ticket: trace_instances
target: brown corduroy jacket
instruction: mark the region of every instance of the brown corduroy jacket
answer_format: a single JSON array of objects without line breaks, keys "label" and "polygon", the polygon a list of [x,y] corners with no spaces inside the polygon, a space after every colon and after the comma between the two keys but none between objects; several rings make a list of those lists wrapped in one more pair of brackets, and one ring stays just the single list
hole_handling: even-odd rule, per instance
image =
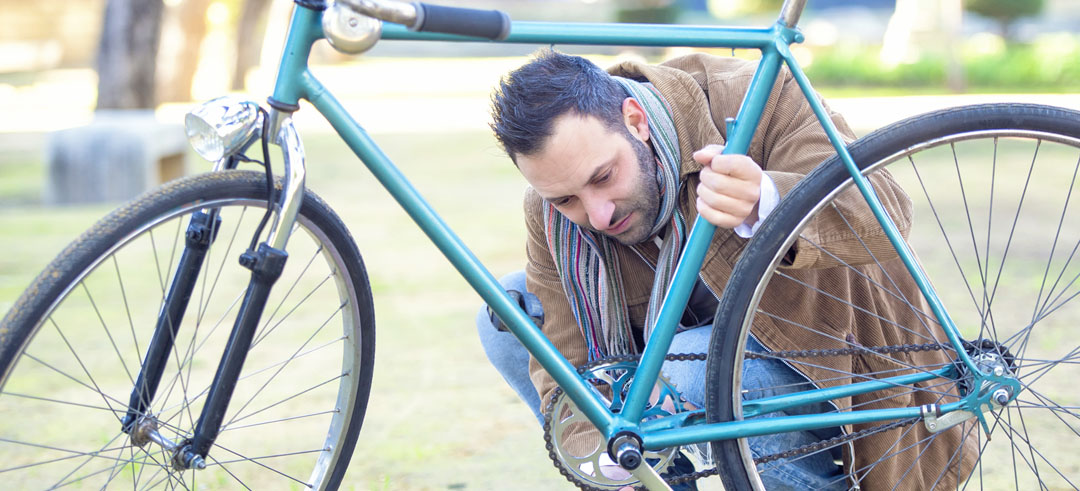
[{"label": "brown corduroy jacket", "polygon": [[[836,264],[831,254],[853,265],[867,262],[860,238],[879,260],[896,256],[860,197],[854,190],[837,201],[838,214],[827,214],[804,229],[789,258],[792,277],[827,291],[828,295],[812,292],[794,282],[777,282],[766,291],[761,308],[767,312],[777,312],[786,322],[758,314],[754,332],[770,350],[822,349],[848,347],[853,342],[868,346],[927,342],[850,304],[880,308],[890,302],[874,302],[881,293],[874,285],[888,282],[877,266],[861,268],[862,274]],[[608,70],[613,74],[652,82],[672,109],[681,155],[680,208],[689,225],[697,215],[694,203],[701,166],[690,155],[705,145],[726,143],[725,119],[736,115],[757,63],[696,53],[654,66],[627,61]],[[958,469],[965,477],[973,465],[973,453],[964,438],[964,452],[955,451],[961,440],[960,427],[930,437],[921,424],[859,440],[845,458],[865,490],[900,482],[903,489],[955,488]],[[785,69],[773,88],[748,153],[773,180],[783,197],[811,170],[835,152],[791,76]],[[587,362],[587,345],[572,315],[545,238],[541,197],[529,188],[524,201],[528,233],[527,287],[541,300],[545,314],[544,333],[572,364],[579,366]],[[652,266],[636,257],[655,262],[657,251],[649,240],[635,252],[620,244],[622,275],[631,324],[639,329],[644,322],[653,276]],[[718,229],[708,250],[700,277],[718,298],[746,241],[730,230]],[[822,386],[850,383],[856,379],[836,380],[836,369],[843,373],[869,373],[902,368],[879,356],[831,357],[816,366],[795,365],[813,380],[835,380]],[[871,179],[885,207],[905,235],[911,223],[911,201],[887,173],[879,172]],[[936,402],[931,393],[909,393],[881,402],[880,394],[834,402],[842,409],[918,405]],[[533,358],[530,368],[532,380],[545,404],[556,384]],[[916,366],[944,359],[939,352],[910,353],[910,362]],[[878,312],[885,320],[926,324],[906,312]],[[905,448],[909,450],[868,472],[862,470],[881,456]],[[851,130],[839,115],[831,117],[847,140],[854,139]],[[902,273],[902,265],[896,259],[883,261],[884,269]],[[914,302],[922,301],[913,285],[900,284]],[[902,433],[899,445],[890,449]]]}]

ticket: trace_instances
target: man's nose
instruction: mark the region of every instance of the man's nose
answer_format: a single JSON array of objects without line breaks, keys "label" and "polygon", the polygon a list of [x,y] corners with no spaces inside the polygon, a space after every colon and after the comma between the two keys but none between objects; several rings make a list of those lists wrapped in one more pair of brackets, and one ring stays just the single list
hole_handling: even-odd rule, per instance
[{"label": "man's nose", "polygon": [[585,206],[588,219],[591,226],[598,231],[604,231],[612,225],[611,222],[615,208],[614,203],[610,200],[599,197],[594,197],[586,200]]}]

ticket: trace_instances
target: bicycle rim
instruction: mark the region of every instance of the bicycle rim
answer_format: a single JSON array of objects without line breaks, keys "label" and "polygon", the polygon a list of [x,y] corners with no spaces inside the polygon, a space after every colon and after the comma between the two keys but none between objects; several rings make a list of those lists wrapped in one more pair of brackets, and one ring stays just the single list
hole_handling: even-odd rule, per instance
[{"label": "bicycle rim", "polygon": [[[1075,112],[1032,106],[988,105],[925,115],[873,134],[851,148],[866,176],[895,179],[912,201],[913,222],[905,236],[964,339],[986,343],[968,351],[1005,361],[1024,389],[1017,399],[999,410],[986,413],[989,436],[972,418],[938,434],[928,430],[923,421],[878,431],[876,423],[843,427],[842,434],[859,436],[826,450],[802,446],[805,452],[761,454],[767,440],[755,439],[715,443],[732,478],[728,489],[763,488],[801,464],[843,462],[843,472],[818,482],[844,489],[856,483],[864,489],[992,489],[1077,488],[1080,467],[1072,456],[1080,451],[1080,396],[1069,386],[1080,378],[1080,344],[1067,335],[1080,319],[1080,215],[1076,185],[1080,162],[1080,130]],[[841,201],[857,192],[835,160],[806,178],[807,185],[793,191],[752,244],[767,244],[762,252],[744,257],[731,281],[751,288],[728,288],[720,310],[727,315],[727,337],[714,342],[710,356],[725,359],[710,370],[710,420],[742,419],[741,400],[828,386],[941,369],[949,365],[956,354],[900,261],[882,252],[880,235],[857,218],[869,208],[847,208]],[[779,332],[808,342],[799,349],[856,348],[856,354],[818,358],[784,357],[781,361],[812,380],[784,387],[743,385],[762,380],[743,371],[761,361],[746,361],[744,350],[748,333],[775,351]],[[834,401],[833,406],[792,410],[789,415],[953,403],[968,389],[962,380],[937,380]],[[784,451],[837,434],[822,431],[772,438],[790,442]],[[930,349],[888,355],[861,348],[923,344]],[[808,253],[819,258],[809,269],[787,269],[784,262]],[[826,218],[845,227],[827,234],[816,228]],[[842,232],[856,238],[843,244],[832,239]],[[894,199],[874,181],[886,203]]]},{"label": "bicycle rim", "polygon": [[247,247],[265,210],[265,180],[261,174],[241,172],[189,178],[149,195],[107,217],[72,245],[42,274],[64,279],[51,283],[40,279],[33,285],[46,287],[18,305],[45,305],[42,313],[20,322],[10,313],[3,327],[18,331],[19,354],[5,360],[0,409],[6,416],[0,424],[0,477],[22,489],[74,486],[89,487],[259,489],[336,487],[350,456],[362,418],[370,384],[373,331],[369,291],[360,258],[338,218],[313,195],[307,196],[289,245],[290,258],[269,299],[205,470],[175,471],[171,453],[152,441],[137,447],[121,429],[129,398],[184,243],[184,234],[192,211],[219,208],[222,220],[201,271],[149,413],[162,436],[175,444],[191,437],[251,274],[236,259]]}]

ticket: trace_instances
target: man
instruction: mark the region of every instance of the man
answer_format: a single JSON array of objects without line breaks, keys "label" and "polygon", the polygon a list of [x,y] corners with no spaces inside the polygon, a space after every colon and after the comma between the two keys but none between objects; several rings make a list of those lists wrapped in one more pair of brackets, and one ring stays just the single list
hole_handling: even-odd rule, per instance
[{"label": "man", "polygon": [[[503,80],[493,99],[493,132],[531,186],[524,199],[528,232],[526,272],[503,279],[505,287],[535,294],[526,307],[530,315],[544,314],[543,332],[575,366],[613,355],[639,353],[658,310],[656,299],[667,289],[674,263],[697,213],[718,228],[670,351],[702,353],[706,350],[718,297],[745,242],[777,203],[806,173],[835,152],[789,74],[776,82],[747,156],[721,155],[726,136],[725,120],[735,116],[757,64],[699,54],[674,59],[656,67],[627,61],[605,72],[586,60],[547,50]],[[858,473],[859,459],[878,450],[872,448],[842,457],[838,448],[765,471],[761,476],[769,489],[845,489],[867,477]],[[534,360],[526,373],[524,349],[507,333],[496,332],[482,316],[478,321],[481,338],[490,359],[541,421],[541,401],[547,401],[556,384]],[[804,374],[777,360],[752,360],[744,365],[744,387],[799,384],[806,381]],[[705,362],[668,362],[662,370],[688,402],[703,407]],[[837,347],[767,324],[748,343],[748,349],[758,351]],[[905,232],[910,223],[911,205],[904,192],[883,172],[873,180],[890,214]],[[754,453],[774,453],[840,433],[835,430],[758,437],[749,441]],[[794,267],[828,267],[829,258],[797,244],[787,259]],[[934,446],[917,454],[932,463],[947,462],[956,444]],[[886,463],[873,471],[886,482],[911,468],[893,469]],[[839,339],[864,339],[854,325],[838,327]],[[831,117],[849,141],[853,134],[839,115]],[[814,222],[807,233],[830,229],[836,224]],[[885,253],[873,237],[858,237],[868,241],[874,253]],[[850,234],[831,234],[839,244],[853,239]],[[824,377],[800,366],[815,381]]]}]

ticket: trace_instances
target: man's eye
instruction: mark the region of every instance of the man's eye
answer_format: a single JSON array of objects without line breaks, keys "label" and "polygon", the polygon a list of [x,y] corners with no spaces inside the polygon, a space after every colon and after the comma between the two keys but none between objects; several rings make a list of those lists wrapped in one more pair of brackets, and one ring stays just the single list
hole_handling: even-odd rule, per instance
[{"label": "man's eye", "polygon": [[571,197],[566,197],[557,199],[551,201],[552,204],[557,207],[562,207],[570,204],[573,198]]},{"label": "man's eye", "polygon": [[605,182],[609,180],[611,176],[611,172],[609,172],[597,178],[594,182],[598,184],[604,183]]}]

